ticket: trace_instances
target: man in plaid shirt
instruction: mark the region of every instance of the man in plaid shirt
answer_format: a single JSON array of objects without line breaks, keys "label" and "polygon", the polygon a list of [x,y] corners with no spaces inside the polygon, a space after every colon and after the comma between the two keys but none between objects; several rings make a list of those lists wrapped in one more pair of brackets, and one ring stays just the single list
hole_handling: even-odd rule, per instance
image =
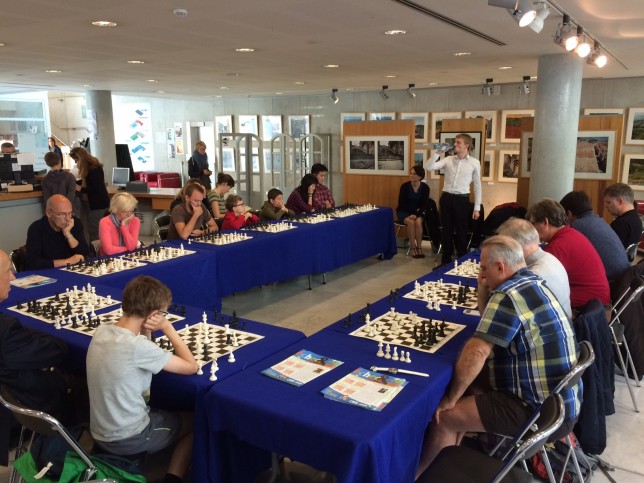
[{"label": "man in plaid shirt", "polygon": [[[444,446],[459,444],[465,432],[489,432],[508,435],[515,434],[537,406],[541,404],[559,382],[576,365],[578,350],[571,323],[556,298],[540,278],[526,268],[521,246],[515,240],[505,236],[493,236],[482,243],[481,264],[478,279],[479,308],[482,317],[474,335],[465,345],[456,363],[452,379],[427,430],[418,474],[422,473]],[[569,425],[570,432],[579,413],[581,388],[577,387],[561,392],[565,404],[566,412],[564,425]]]}]

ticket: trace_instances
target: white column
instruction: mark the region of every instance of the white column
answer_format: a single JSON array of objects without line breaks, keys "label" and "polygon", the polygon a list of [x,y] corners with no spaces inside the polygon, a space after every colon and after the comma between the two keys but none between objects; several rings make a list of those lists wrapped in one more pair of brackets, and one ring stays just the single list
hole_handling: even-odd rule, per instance
[{"label": "white column", "polygon": [[113,167],[117,166],[116,162],[115,139],[111,91],[92,90],[86,92],[87,109],[95,111],[98,136],[98,139],[90,139],[90,152],[104,164],[105,179],[109,181]]},{"label": "white column", "polygon": [[538,89],[537,93],[531,168],[529,201],[530,205],[546,197],[559,200],[573,188],[576,149],[584,59],[568,53],[540,56],[538,64]]}]

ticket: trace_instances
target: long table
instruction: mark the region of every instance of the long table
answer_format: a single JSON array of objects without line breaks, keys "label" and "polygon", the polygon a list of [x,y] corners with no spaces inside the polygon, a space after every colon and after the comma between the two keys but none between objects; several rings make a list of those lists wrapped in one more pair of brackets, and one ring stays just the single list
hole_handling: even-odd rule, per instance
[{"label": "long table", "polygon": [[[389,361],[376,357],[377,341],[346,335],[359,327],[357,321],[349,327],[341,321],[281,351],[214,386],[203,396],[197,412],[197,425],[209,428],[202,435],[201,447],[195,449],[194,468],[203,479],[212,482],[251,482],[259,472],[269,468],[271,452],[285,455],[319,469],[333,473],[340,482],[355,482],[384,483],[413,481],[420,454],[424,432],[451,378],[453,364],[464,342],[474,331],[479,318],[447,306],[438,311],[427,309],[424,302],[401,298],[390,301],[387,296],[369,307],[373,319],[394,307],[398,313],[412,311],[421,316],[461,323],[467,328],[434,354],[412,350],[412,364]],[[368,368],[373,365],[395,367],[430,373],[428,378],[411,375],[401,375],[410,382],[394,400],[379,413],[336,402],[323,397],[321,390],[358,367]],[[287,358],[303,348],[345,362],[341,366],[302,386],[295,387],[262,375],[261,371]],[[420,278],[419,283],[429,280],[464,281],[461,277],[451,277],[444,274],[450,266]],[[400,289],[401,295],[414,289],[412,281]]]}]

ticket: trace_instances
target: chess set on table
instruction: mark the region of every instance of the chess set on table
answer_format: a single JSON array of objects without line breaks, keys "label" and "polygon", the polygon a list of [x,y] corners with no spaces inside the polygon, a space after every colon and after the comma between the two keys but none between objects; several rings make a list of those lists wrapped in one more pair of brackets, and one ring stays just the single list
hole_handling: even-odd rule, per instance
[{"label": "chess set on table", "polygon": [[123,257],[132,260],[143,262],[156,263],[196,253],[194,250],[185,250],[183,243],[177,248],[157,245],[143,248],[124,255]]},{"label": "chess set on table", "polygon": [[240,233],[236,232],[230,233],[222,233],[218,231],[218,232],[209,233],[193,239],[188,239],[189,246],[192,242],[201,243],[206,243],[216,245],[226,245],[234,243],[246,241],[253,238],[246,233]]},{"label": "chess set on table", "polygon": [[369,204],[363,205],[358,205],[346,204],[335,208],[337,209],[331,214],[335,218],[342,218],[375,210],[378,208],[373,205]]},{"label": "chess set on table", "polygon": [[480,262],[472,259],[468,259],[459,264],[459,261],[454,261],[454,267],[445,273],[447,275],[457,276],[469,278],[477,278],[480,268]]},{"label": "chess set on table", "polygon": [[404,298],[426,302],[428,309],[440,311],[442,305],[450,306],[453,309],[460,307],[465,309],[465,313],[469,315],[478,315],[478,302],[476,289],[471,288],[468,281],[466,285],[459,284],[446,283],[441,280],[435,281],[427,281],[421,285],[417,280],[412,291],[404,295]]},{"label": "chess set on table", "polygon": [[[435,353],[462,330],[466,326],[450,322],[433,320],[421,317],[411,311],[409,314],[399,313],[393,309],[371,321],[368,313],[365,317],[365,324],[353,331],[349,335],[370,339],[379,343],[377,356],[399,360],[397,346],[408,349],[414,349],[428,353]],[[411,362],[409,352],[401,351],[404,358],[399,359],[405,362]],[[382,352],[383,345],[386,346],[386,353]],[[393,348],[393,356],[391,357],[391,348]]]},{"label": "chess set on table", "polygon": [[269,233],[277,233],[297,228],[293,223],[285,221],[280,221],[276,223],[259,223],[250,225],[246,225],[242,230],[257,231]]},{"label": "chess set on table", "polygon": [[61,268],[61,270],[96,277],[100,277],[106,275],[144,266],[147,265],[139,260],[132,260],[122,257],[116,257],[112,258],[105,258],[83,261],[73,264],[68,263],[66,267]]}]

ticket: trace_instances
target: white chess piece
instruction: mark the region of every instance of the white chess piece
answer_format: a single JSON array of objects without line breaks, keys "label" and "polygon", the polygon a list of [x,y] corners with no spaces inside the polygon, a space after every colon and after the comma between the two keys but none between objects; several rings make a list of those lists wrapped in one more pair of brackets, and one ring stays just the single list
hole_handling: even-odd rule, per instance
[{"label": "white chess piece", "polygon": [[233,347],[238,347],[239,345],[236,332],[233,332],[233,334],[232,339],[233,339],[232,343]]},{"label": "white chess piece", "polygon": [[202,364],[201,362],[198,362],[198,370],[196,374],[199,375],[203,375]]},{"label": "white chess piece", "polygon": [[378,357],[382,357],[384,356],[383,347],[383,343],[384,342],[380,341],[378,343],[378,350],[376,356]]},{"label": "white chess piece", "polygon": [[398,352],[397,351],[397,347],[394,346],[393,353],[391,359],[395,361],[399,360]]},{"label": "white chess piece", "polygon": [[235,359],[233,351],[230,351],[228,359],[228,362],[231,363],[235,362]]},{"label": "white chess piece", "polygon": [[408,351],[407,350],[406,355],[405,362],[407,363],[411,363],[410,352]]},{"label": "white chess piece", "polygon": [[202,321],[205,325],[207,322],[207,315],[205,311],[204,311],[202,315]]},{"label": "white chess piece", "polygon": [[384,358],[387,359],[391,359],[390,348],[390,346],[388,342],[385,347],[385,353]]},{"label": "white chess piece", "polygon": [[217,370],[216,361],[213,361],[211,367],[209,380],[214,382],[215,381],[217,380],[216,372]]}]

